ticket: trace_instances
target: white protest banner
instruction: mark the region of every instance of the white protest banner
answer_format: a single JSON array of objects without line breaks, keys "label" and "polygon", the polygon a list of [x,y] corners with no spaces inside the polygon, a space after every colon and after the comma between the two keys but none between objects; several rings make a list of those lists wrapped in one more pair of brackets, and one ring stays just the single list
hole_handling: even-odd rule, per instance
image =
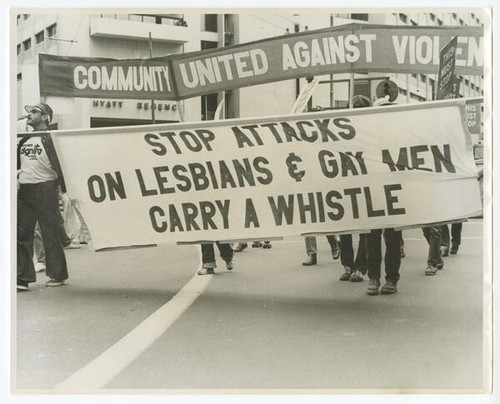
[{"label": "white protest banner", "polygon": [[465,99],[402,105],[262,118],[53,132],[54,141],[64,173],[69,195],[78,200],[96,249],[136,245],[277,237],[309,233],[348,232],[387,227],[404,227],[464,218],[481,213],[481,202],[470,138],[465,125]]}]

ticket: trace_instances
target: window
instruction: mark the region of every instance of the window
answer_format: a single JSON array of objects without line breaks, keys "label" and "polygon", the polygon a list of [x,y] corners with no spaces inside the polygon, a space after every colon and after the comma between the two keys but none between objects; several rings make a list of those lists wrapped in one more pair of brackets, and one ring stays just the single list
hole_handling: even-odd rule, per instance
[{"label": "window", "polygon": [[425,83],[426,81],[426,76],[422,74],[419,75],[420,78],[420,82]]},{"label": "window", "polygon": [[18,73],[17,76],[17,81],[21,81],[22,79],[22,73]]},{"label": "window", "polygon": [[411,77],[417,79],[417,74],[411,74]]},{"label": "window", "polygon": [[406,14],[400,13],[399,16],[400,21],[406,24],[407,24],[408,20],[408,18]]},{"label": "window", "polygon": [[201,97],[201,112],[202,120],[213,120],[215,115],[216,110],[218,105],[217,102],[218,98],[218,94],[216,93],[211,93],[213,94],[208,94]]},{"label": "window", "polygon": [[351,14],[351,19],[353,19],[363,21],[368,21],[368,14],[362,13],[355,13]]},{"label": "window", "polygon": [[455,21],[457,18],[457,14],[456,13],[452,13],[452,16]]},{"label": "window", "polygon": [[31,38],[23,42],[23,47],[24,51],[29,51],[27,50],[31,49]]},{"label": "window", "polygon": [[436,18],[435,14],[431,13],[429,15],[431,21],[434,22]]},{"label": "window", "polygon": [[25,20],[29,18],[29,14],[23,14],[23,19]]},{"label": "window", "polygon": [[201,41],[201,50],[211,49],[219,47],[217,42],[207,41]]},{"label": "window", "polygon": [[18,14],[16,19],[16,23],[18,26],[21,20],[21,16],[22,15]]},{"label": "window", "polygon": [[44,41],[44,31],[41,31],[35,35],[35,38],[36,44],[39,44]]},{"label": "window", "polygon": [[414,26],[418,25],[417,22],[412,19],[411,18],[410,22],[412,26]]},{"label": "window", "polygon": [[17,54],[18,55],[22,54],[21,53],[21,44],[18,44],[16,48]]},{"label": "window", "polygon": [[217,14],[208,14],[204,15],[204,31],[213,32],[218,32]]},{"label": "window", "polygon": [[463,19],[459,19],[459,24],[463,26],[464,24],[465,26],[464,21]]},{"label": "window", "polygon": [[57,24],[52,24],[51,26],[47,27],[47,37],[52,37],[56,35],[57,33]]},{"label": "window", "polygon": [[437,19],[437,24],[438,26],[442,26],[443,25],[443,21],[441,19]]}]

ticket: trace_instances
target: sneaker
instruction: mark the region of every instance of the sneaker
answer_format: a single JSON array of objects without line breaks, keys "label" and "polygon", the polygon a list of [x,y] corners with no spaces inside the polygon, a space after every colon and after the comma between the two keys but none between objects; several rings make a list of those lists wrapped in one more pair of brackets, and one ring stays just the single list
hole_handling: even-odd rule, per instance
[{"label": "sneaker", "polygon": [[262,242],[258,241],[252,243],[252,248],[261,248],[262,246]]},{"label": "sneaker", "polygon": [[369,295],[378,295],[379,293],[380,281],[377,279],[370,279],[369,282],[366,292]]},{"label": "sneaker", "polygon": [[428,276],[432,276],[436,275],[436,273],[438,269],[436,266],[429,265],[426,269],[425,271],[425,275]]},{"label": "sneaker", "polygon": [[363,274],[358,270],[356,270],[351,273],[350,278],[349,280],[352,282],[362,282],[363,280]]},{"label": "sneaker", "polygon": [[45,285],[48,287],[55,287],[64,285],[66,282],[66,280],[62,280],[50,279],[51,280],[47,281]]},{"label": "sneaker", "polygon": [[306,261],[301,264],[304,266],[309,266],[316,265],[317,263],[317,259],[316,255],[308,255],[308,257]]},{"label": "sneaker", "polygon": [[405,251],[403,247],[401,247],[400,250],[400,256],[401,258],[405,258],[406,256]]},{"label": "sneaker", "polygon": [[441,255],[442,257],[446,257],[449,256],[449,248],[445,246],[442,246],[441,249]]},{"label": "sneaker", "polygon": [[269,242],[267,243],[263,243],[265,244],[261,247],[264,249],[268,249],[272,248],[272,244]]},{"label": "sneaker", "polygon": [[238,243],[237,247],[233,250],[236,252],[241,252],[248,247],[248,243]]},{"label": "sneaker", "polygon": [[440,262],[436,265],[436,267],[438,270],[442,270],[444,266],[444,262],[442,261]]},{"label": "sneaker", "polygon": [[332,256],[333,260],[337,260],[340,256],[340,249],[338,246],[332,249]]},{"label": "sneaker", "polygon": [[80,249],[81,247],[80,243],[78,242],[72,242],[64,248],[69,249]]},{"label": "sneaker", "polygon": [[26,281],[21,280],[17,280],[17,291],[28,291],[29,287],[28,286],[28,282]]},{"label": "sneaker", "polygon": [[202,268],[196,273],[199,275],[208,275],[215,274],[215,269],[213,268]]},{"label": "sneaker", "polygon": [[34,264],[35,272],[38,272],[36,273],[42,272],[46,270],[46,266],[44,262],[37,262]]},{"label": "sneaker", "polygon": [[229,270],[233,270],[234,266],[233,267],[233,262],[231,261],[227,261],[226,264],[226,269]]},{"label": "sneaker", "polygon": [[352,273],[352,269],[350,267],[346,266],[345,266],[341,275],[339,279],[342,281],[348,281],[350,278]]},{"label": "sneaker", "polygon": [[459,247],[459,244],[454,243],[453,242],[450,250],[450,254],[452,255],[456,255],[458,251]]},{"label": "sneaker", "polygon": [[380,291],[380,293],[385,295],[389,294],[393,294],[397,292],[397,283],[398,282],[389,280],[383,285]]}]

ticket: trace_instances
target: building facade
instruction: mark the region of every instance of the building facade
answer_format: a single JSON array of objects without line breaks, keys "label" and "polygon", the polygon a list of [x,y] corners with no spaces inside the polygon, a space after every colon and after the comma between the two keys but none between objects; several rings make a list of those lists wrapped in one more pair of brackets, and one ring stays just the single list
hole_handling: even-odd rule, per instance
[{"label": "building facade", "polygon": [[[470,12],[450,13],[350,13],[310,12],[306,10],[276,13],[268,10],[237,14],[201,14],[197,13],[175,14],[88,14],[64,12],[56,15],[40,14],[14,14],[17,38],[16,48],[17,100],[18,111],[22,111],[22,105],[38,102],[38,54],[45,53],[62,56],[101,57],[120,59],[157,57],[249,42],[300,31],[317,29],[357,22],[374,24],[443,26],[482,25],[482,15]],[[63,129],[149,124],[154,119],[156,123],[176,122],[180,121],[179,108],[183,109],[186,121],[212,120],[217,107],[224,98],[224,118],[289,114],[301,88],[308,82],[304,79],[278,82],[232,90],[190,99],[178,103],[147,100],[93,99],[60,97],[47,97],[46,101],[54,107],[56,127]],[[363,74],[339,74],[322,76],[310,103],[313,109],[335,109],[348,107],[350,95],[362,94],[375,101],[375,90],[380,81],[389,78],[399,86],[398,103],[420,102],[434,99],[436,75],[367,73]],[[461,79],[460,95],[464,97],[477,97],[483,95],[482,77],[464,75]]]}]

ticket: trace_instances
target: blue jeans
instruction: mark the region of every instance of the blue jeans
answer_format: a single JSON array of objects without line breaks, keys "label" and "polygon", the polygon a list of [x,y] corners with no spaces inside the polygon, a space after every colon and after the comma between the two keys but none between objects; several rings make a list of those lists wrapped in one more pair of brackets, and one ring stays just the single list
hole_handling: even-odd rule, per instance
[{"label": "blue jeans", "polygon": [[423,233],[429,245],[429,250],[428,254],[427,265],[435,267],[443,262],[440,249],[441,245],[441,226],[431,226],[422,228]]},{"label": "blue jeans", "polygon": [[[201,244],[202,258],[202,268],[216,268],[216,264],[215,253],[213,244]],[[219,250],[221,258],[226,262],[230,262],[233,258],[233,250],[230,244],[215,242]]]},{"label": "blue jeans", "polygon": [[59,281],[66,280],[68,276],[67,264],[62,243],[63,235],[61,231],[62,219],[59,209],[57,186],[55,180],[36,184],[21,184],[18,190],[17,201],[17,279],[29,282],[36,282],[36,276],[33,263],[33,247],[35,226],[38,220],[42,236],[46,259],[46,274],[51,278]]},{"label": "blue jeans", "polygon": [[400,277],[399,272],[401,261],[400,244],[401,246],[401,231],[397,231],[391,228],[385,229],[373,229],[367,238],[367,265],[368,275],[370,279],[380,279],[381,275],[382,248],[381,243],[382,231],[386,247],[384,260],[385,264],[385,279],[388,281],[392,281],[397,282]]}]

